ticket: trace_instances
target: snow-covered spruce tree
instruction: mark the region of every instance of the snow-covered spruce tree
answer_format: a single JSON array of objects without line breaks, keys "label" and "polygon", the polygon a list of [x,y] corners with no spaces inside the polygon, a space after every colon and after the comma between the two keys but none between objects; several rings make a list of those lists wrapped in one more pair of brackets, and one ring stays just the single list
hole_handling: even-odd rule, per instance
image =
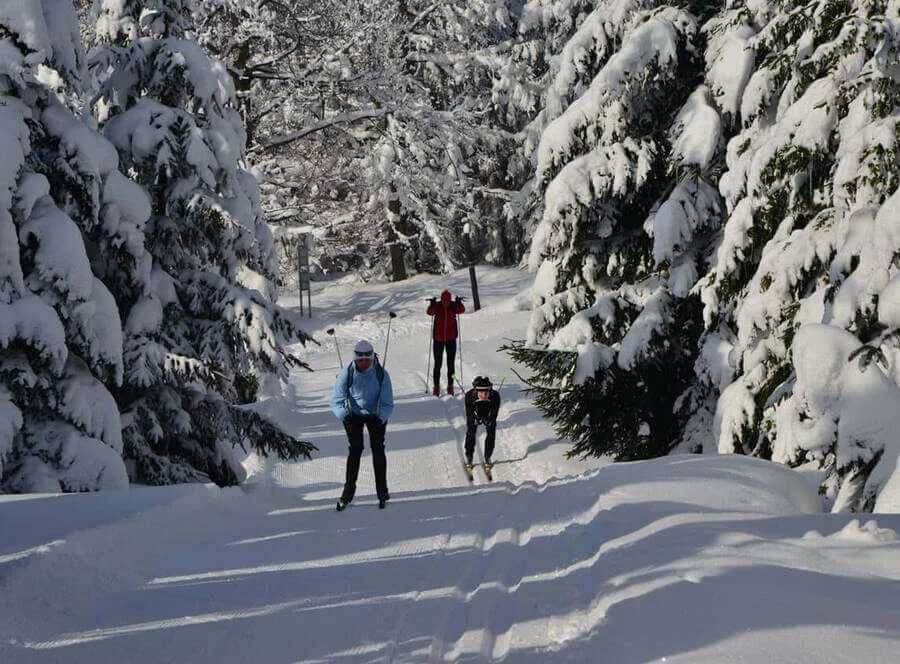
[{"label": "snow-covered spruce tree", "polygon": [[139,292],[148,262],[143,261],[140,228],[147,208],[140,191],[120,174],[114,147],[70,113],[64,102],[77,99],[85,59],[72,4],[33,1],[3,4],[0,12],[0,144],[5,158],[0,171],[0,491],[82,491],[126,487],[128,480],[123,460],[120,415],[110,391],[121,384],[123,369],[122,329],[112,289],[129,287]]},{"label": "snow-covered spruce tree", "polygon": [[288,341],[309,339],[272,300],[275,263],[272,238],[260,209],[258,183],[242,165],[245,138],[236,106],[232,81],[220,62],[210,59],[187,34],[189,2],[162,1],[135,3],[95,3],[96,27],[111,45],[96,52],[90,63],[99,88],[93,106],[105,134],[118,149],[123,167],[145,191],[151,203],[151,216],[144,232],[152,258],[151,297],[125,314],[125,332],[135,341],[126,345],[124,387],[116,394],[122,410],[125,451],[134,481],[153,484],[210,479],[223,486],[241,481],[244,473],[233,448],[248,445],[265,454],[271,452],[285,458],[307,457],[314,447],[289,435],[244,405],[253,402],[262,383],[285,377],[289,365],[305,365],[284,349]]},{"label": "snow-covered spruce tree", "polygon": [[723,73],[731,70],[729,110],[743,129],[728,145],[727,170],[719,184],[729,213],[713,268],[698,288],[703,298],[708,334],[705,347],[725,349],[708,357],[733,357],[731,364],[710,362],[705,366],[723,389],[716,412],[715,429],[719,451],[748,453],[796,465],[812,463],[826,470],[822,491],[835,510],[871,510],[880,489],[897,466],[897,413],[900,408],[896,266],[900,252],[898,184],[900,180],[900,42],[897,3],[877,1],[823,0],[735,6],[722,15],[720,43],[736,45],[752,58],[737,69],[726,62],[728,47],[710,62]]},{"label": "snow-covered spruce tree", "polygon": [[[570,22],[574,32],[550,62],[548,87],[541,116],[536,173],[543,211],[531,245],[530,264],[536,272],[533,313],[526,341],[508,346],[513,357],[536,372],[528,379],[541,410],[555,421],[559,434],[574,442],[569,455],[611,455],[618,459],[644,458],[668,452],[677,438],[684,420],[677,415],[676,401],[692,380],[696,342],[701,330],[700,301],[689,292],[705,266],[709,240],[720,219],[720,200],[714,185],[723,129],[708,88],[702,84],[704,38],[700,29],[709,7],[701,4],[678,7],[638,1],[626,3],[599,2]],[[561,7],[535,1],[525,8],[537,19],[563,25]],[[580,3],[560,3],[580,12]]]}]

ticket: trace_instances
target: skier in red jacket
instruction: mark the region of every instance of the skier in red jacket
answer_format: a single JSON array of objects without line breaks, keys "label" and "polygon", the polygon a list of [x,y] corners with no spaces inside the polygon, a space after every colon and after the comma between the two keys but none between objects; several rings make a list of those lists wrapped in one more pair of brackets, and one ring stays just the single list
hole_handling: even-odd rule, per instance
[{"label": "skier in red jacket", "polygon": [[444,290],[441,294],[439,302],[434,298],[430,298],[427,314],[435,317],[432,323],[432,334],[434,365],[433,376],[434,385],[433,396],[440,396],[440,378],[443,355],[446,350],[447,360],[447,394],[454,395],[455,360],[458,331],[456,316],[466,311],[459,296],[454,299],[449,290]]}]

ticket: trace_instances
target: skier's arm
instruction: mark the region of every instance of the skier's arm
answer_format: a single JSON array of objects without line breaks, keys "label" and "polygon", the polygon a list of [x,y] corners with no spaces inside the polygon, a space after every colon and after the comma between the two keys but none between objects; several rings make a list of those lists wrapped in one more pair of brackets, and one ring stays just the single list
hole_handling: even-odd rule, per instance
[{"label": "skier's arm", "polygon": [[495,391],[492,391],[491,400],[491,407],[489,413],[488,422],[491,424],[495,424],[498,416],[501,401],[499,393]]},{"label": "skier's arm", "polygon": [[460,298],[457,298],[455,302],[455,312],[458,314],[465,313],[466,309]]},{"label": "skier's arm", "polygon": [[344,368],[337,378],[330,400],[330,406],[333,413],[339,420],[343,421],[350,413],[347,406],[348,392],[347,384],[348,378],[349,366]]},{"label": "skier's arm", "polygon": [[386,423],[390,417],[394,406],[394,399],[391,380],[389,374],[385,371],[381,387],[380,406],[377,414],[382,423]]},{"label": "skier's arm", "polygon": [[466,415],[467,419],[477,419],[474,409],[475,395],[475,390],[470,388],[465,394],[464,402],[465,410]]}]

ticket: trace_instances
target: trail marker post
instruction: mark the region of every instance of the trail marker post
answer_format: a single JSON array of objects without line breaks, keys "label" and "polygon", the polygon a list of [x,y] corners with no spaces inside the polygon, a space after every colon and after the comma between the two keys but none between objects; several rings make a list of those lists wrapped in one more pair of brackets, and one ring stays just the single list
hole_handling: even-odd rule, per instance
[{"label": "trail marker post", "polygon": [[303,292],[306,291],[307,296],[308,312],[307,316],[312,317],[311,304],[310,270],[309,261],[310,250],[309,245],[310,235],[306,233],[302,233],[297,244],[298,268],[298,292],[301,316],[304,315]]},{"label": "trail marker post", "polygon": [[478,292],[476,274],[474,265],[470,265],[469,268],[470,283],[473,301],[473,311],[478,311],[480,308],[480,301]]}]

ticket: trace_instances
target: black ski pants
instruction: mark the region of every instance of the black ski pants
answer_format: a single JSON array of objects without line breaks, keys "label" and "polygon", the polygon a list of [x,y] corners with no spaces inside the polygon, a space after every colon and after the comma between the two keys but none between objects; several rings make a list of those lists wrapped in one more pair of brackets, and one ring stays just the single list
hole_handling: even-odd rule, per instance
[{"label": "black ski pants", "polygon": [[385,444],[386,424],[381,422],[376,416],[364,417],[356,414],[352,414],[344,420],[344,426],[348,437],[349,447],[346,469],[346,477],[342,497],[345,502],[350,502],[355,494],[362,453],[364,448],[363,435],[364,427],[368,429],[370,446],[372,453],[373,465],[377,495],[379,499],[389,499],[386,476],[386,463]]},{"label": "black ski pants", "polygon": [[[471,459],[474,453],[476,430],[479,423],[472,415],[467,415],[467,424],[465,443],[464,445],[466,458]],[[484,459],[487,460],[491,459],[495,447],[496,427],[496,421],[488,423],[483,423],[486,430],[486,436],[484,444]]]},{"label": "black ski pants", "polygon": [[434,368],[433,373],[433,380],[434,387],[441,387],[440,378],[444,351],[446,352],[447,360],[447,385],[452,385],[455,374],[455,359],[457,342],[455,340],[443,342],[434,340],[433,345]]}]

